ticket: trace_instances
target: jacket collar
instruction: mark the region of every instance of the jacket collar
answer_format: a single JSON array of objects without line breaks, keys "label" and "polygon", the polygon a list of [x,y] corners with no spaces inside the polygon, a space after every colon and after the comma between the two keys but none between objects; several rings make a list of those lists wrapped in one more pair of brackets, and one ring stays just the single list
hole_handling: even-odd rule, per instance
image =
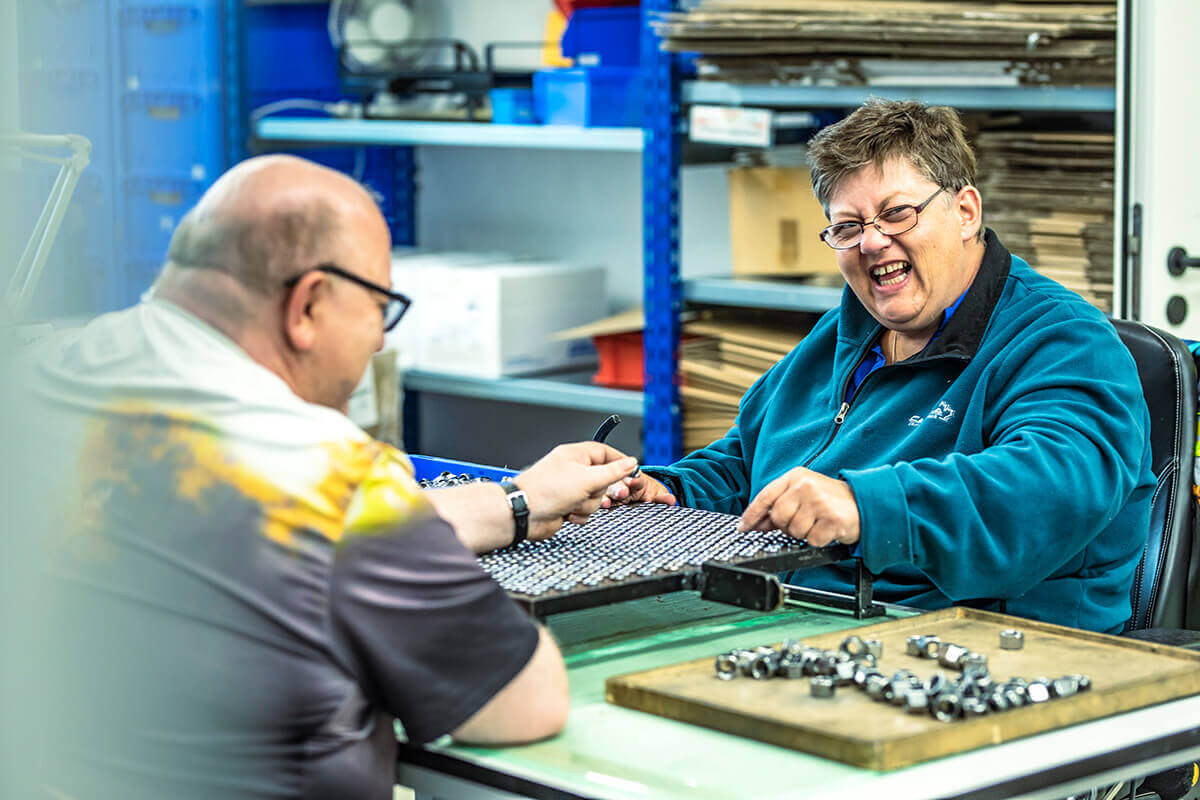
[{"label": "jacket collar", "polygon": [[[968,360],[975,355],[1010,272],[1012,257],[992,229],[985,229],[985,250],[980,268],[966,295],[940,335],[915,356],[905,360],[905,365],[941,355]],[[882,327],[866,310],[848,285],[843,292],[838,327],[838,339],[857,348],[863,348],[882,332]]]}]

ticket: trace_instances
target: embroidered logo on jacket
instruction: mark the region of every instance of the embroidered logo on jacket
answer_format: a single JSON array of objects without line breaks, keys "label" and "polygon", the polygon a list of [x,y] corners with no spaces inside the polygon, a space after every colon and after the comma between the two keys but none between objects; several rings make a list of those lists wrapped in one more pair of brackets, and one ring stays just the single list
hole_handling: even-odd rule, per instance
[{"label": "embroidered logo on jacket", "polygon": [[956,412],[947,402],[943,401],[924,418],[918,415],[911,416],[908,421],[909,426],[914,427],[918,426],[927,419],[949,422],[954,416]]}]

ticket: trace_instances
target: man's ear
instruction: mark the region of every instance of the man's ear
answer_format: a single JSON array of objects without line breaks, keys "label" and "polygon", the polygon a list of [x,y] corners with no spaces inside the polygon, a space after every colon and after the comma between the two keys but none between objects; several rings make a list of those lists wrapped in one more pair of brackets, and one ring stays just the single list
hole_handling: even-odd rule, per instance
[{"label": "man's ear", "polygon": [[955,200],[956,205],[955,209],[960,219],[961,238],[964,242],[977,239],[982,221],[982,199],[980,193],[976,187],[969,185],[962,188],[957,194]]},{"label": "man's ear", "polygon": [[315,343],[319,318],[324,310],[323,305],[328,300],[329,282],[320,271],[314,271],[304,275],[291,290],[287,297],[284,309],[284,333],[290,345],[298,351],[306,351],[311,349]]}]

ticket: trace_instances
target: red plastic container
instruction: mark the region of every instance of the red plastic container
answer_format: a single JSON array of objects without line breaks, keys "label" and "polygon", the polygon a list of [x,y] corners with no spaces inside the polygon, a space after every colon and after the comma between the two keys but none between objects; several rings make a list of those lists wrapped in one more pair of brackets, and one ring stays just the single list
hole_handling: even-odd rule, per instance
[{"label": "red plastic container", "polygon": [[640,390],[644,388],[643,345],[643,333],[639,332],[619,333],[593,337],[593,342],[599,355],[599,369],[591,380],[595,384],[614,388],[633,389]]},{"label": "red plastic container", "polygon": [[616,6],[635,6],[640,5],[640,0],[555,0],[555,4],[565,17],[569,18],[575,9],[580,8],[613,7]]}]

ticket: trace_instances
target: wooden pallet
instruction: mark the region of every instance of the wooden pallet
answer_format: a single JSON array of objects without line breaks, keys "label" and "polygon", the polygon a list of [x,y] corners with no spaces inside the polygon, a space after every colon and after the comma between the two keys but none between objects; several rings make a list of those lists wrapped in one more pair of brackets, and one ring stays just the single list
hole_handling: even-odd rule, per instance
[{"label": "wooden pallet", "polygon": [[[611,703],[876,770],[888,770],[1200,693],[1200,653],[971,609],[953,608],[853,630],[860,637],[880,639],[884,649],[880,667],[886,674],[907,667],[924,679],[941,668],[936,662],[905,655],[906,641],[911,634],[932,634],[989,656],[990,671],[997,679],[1051,677],[1081,672],[1092,678],[1091,692],[969,720],[941,723],[927,715],[912,715],[895,706],[874,702],[855,687],[839,688],[834,699],[811,698],[808,680],[718,680],[712,657],[610,678],[606,683],[606,698]],[[999,631],[1013,627],[1025,633],[1024,649],[1007,652],[999,648]],[[835,650],[848,633],[842,632],[807,638],[804,643]]]}]

